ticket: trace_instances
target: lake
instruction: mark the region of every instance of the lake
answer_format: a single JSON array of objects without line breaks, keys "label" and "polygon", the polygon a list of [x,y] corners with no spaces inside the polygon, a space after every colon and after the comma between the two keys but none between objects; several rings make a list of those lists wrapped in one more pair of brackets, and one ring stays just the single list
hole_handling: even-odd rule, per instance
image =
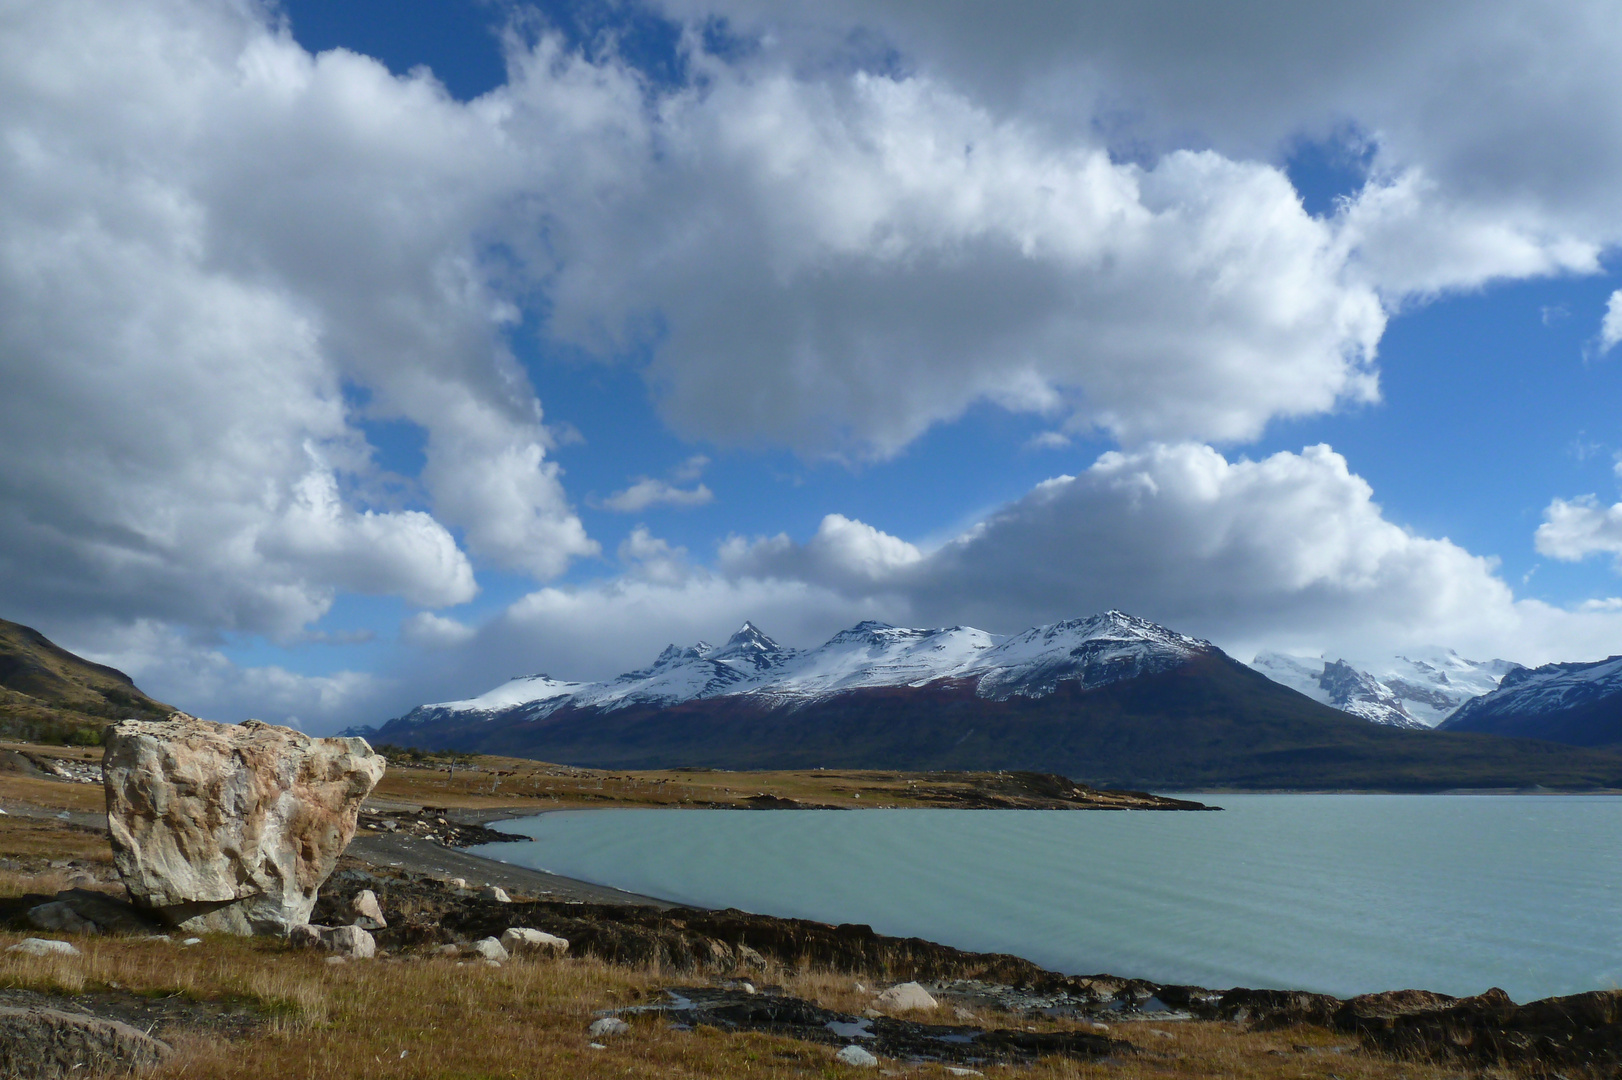
[{"label": "lake", "polygon": [[1622,979],[1622,798],[1605,796],[1379,795],[1267,795],[1195,796],[1226,808],[1222,813],[926,810],[796,811],[618,810],[551,813],[498,826],[535,839],[476,849],[496,859],[685,903],[872,926],[880,933],[924,938],[970,950],[1012,953],[1068,974],[1107,973],[1173,983],[1306,989],[1344,996],[1411,986],[1463,996],[1499,985],[1518,1001],[1617,986]]}]

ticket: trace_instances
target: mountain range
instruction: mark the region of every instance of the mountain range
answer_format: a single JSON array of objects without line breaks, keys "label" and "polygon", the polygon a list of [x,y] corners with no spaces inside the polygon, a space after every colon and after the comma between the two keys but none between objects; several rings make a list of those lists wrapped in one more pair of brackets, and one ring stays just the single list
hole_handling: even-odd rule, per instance
[{"label": "mountain range", "polygon": [[1265,675],[1322,703],[1375,723],[1419,730],[1437,727],[1468,701],[1493,691],[1506,675],[1522,666],[1505,660],[1473,661],[1461,657],[1451,650],[1435,649],[1369,662],[1300,657],[1273,652],[1260,653],[1251,664]]},{"label": "mountain range", "polygon": [[[810,767],[1036,769],[1095,783],[1174,789],[1179,786],[1429,789],[1459,787],[1622,786],[1622,755],[1474,734],[1410,730],[1360,719],[1233,660],[1213,644],[1113,610],[1000,638],[973,628],[912,629],[865,621],[804,652],[785,648],[748,622],[723,645],[670,646],[650,665],[598,684],[564,681],[543,674],[517,678],[475,698],[421,706],[375,730],[356,730],[380,743],[510,754],[601,767],[805,768]],[[1483,685],[1494,673],[1461,660],[1457,675]],[[1397,701],[1412,721],[1420,693]],[[1433,686],[1427,708],[1448,707]]]},{"label": "mountain range", "polygon": [[1553,663],[1533,669],[1519,668],[1506,674],[1495,691],[1466,703],[1442,724],[1443,730],[1541,738],[1582,746],[1622,746],[1622,655],[1595,662]]}]

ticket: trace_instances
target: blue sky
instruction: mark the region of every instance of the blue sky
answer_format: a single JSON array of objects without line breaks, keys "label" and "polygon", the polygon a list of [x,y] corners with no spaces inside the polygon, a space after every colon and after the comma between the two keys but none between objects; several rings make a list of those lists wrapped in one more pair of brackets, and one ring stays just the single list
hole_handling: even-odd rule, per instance
[{"label": "blue sky", "polygon": [[1129,12],[1034,11],[994,20],[977,4],[509,3],[160,0],[121,6],[78,0],[5,31],[13,58],[0,201],[16,240],[0,271],[0,364],[13,384],[0,486],[0,578],[14,618],[133,673],[146,690],[206,716],[295,720],[313,730],[385,719],[420,701],[468,695],[521,670],[596,678],[643,663],[664,641],[723,636],[745,617],[802,647],[855,620],[975,624],[998,633],[1114,605],[1212,639],[1246,660],[1259,647],[1370,658],[1429,644],[1533,663],[1622,653],[1617,363],[1622,363],[1622,196],[1602,180],[1622,164],[1622,40],[1598,7],[1578,6],[1529,30],[1468,5],[1273,15],[1241,6],[1209,26],[1170,0]]}]

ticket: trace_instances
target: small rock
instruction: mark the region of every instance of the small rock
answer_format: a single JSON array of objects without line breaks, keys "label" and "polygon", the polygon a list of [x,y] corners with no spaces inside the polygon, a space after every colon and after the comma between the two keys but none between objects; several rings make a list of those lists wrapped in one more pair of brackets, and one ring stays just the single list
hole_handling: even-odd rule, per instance
[{"label": "small rock", "polygon": [[180,943],[184,946],[195,946],[203,943],[201,938],[195,937],[190,937],[185,939]]},{"label": "small rock", "polygon": [[307,924],[292,927],[289,932],[288,941],[289,945],[295,948],[319,948],[322,942],[321,932],[328,928]]},{"label": "small rock", "polygon": [[969,1010],[960,1006],[955,1006],[953,1010],[954,1017],[959,1020],[967,1022],[974,1022],[979,1019],[977,1015]]},{"label": "small rock", "polygon": [[603,1017],[593,1022],[588,1029],[588,1035],[594,1038],[598,1038],[625,1034],[629,1029],[629,1025],[624,1021],[616,1017]]},{"label": "small rock", "polygon": [[366,889],[358,893],[349,904],[349,916],[352,924],[368,931],[385,929],[388,925],[376,895],[372,890]]},{"label": "small rock", "polygon": [[739,964],[763,970],[766,966],[766,961],[763,955],[748,945],[738,944],[735,948],[736,955]]},{"label": "small rock", "polygon": [[595,1050],[606,1050],[607,1048],[605,1044],[595,1042],[591,1042],[587,1044],[589,1048]]},{"label": "small rock", "polygon": [[983,1076],[984,1074],[974,1069],[949,1066],[945,1066],[947,1073],[954,1076]]},{"label": "small rock", "polygon": [[1091,1026],[1093,1031],[1102,1032],[1106,1032],[1110,1030],[1110,1026],[1107,1024],[1099,1022],[1092,1022]]},{"label": "small rock", "polygon": [[37,938],[27,938],[22,941],[7,948],[6,952],[15,952],[35,956],[80,956],[80,951],[69,942]]},{"label": "small rock", "polygon": [[496,937],[487,937],[474,943],[471,947],[471,952],[484,960],[503,961],[509,959],[509,953]]},{"label": "small rock", "polygon": [[358,926],[350,925],[336,927],[325,930],[321,935],[322,946],[331,952],[352,959],[372,959],[376,953],[375,939],[368,931]]},{"label": "small rock", "polygon": [[938,1007],[938,1002],[918,982],[907,982],[892,986],[878,995],[874,1003],[880,1007],[898,1011],[932,1010]]},{"label": "small rock", "polygon": [[331,955],[325,958],[325,963],[329,965],[341,965],[347,962],[345,957],[340,955]]},{"label": "small rock", "polygon": [[1175,1036],[1170,1032],[1157,1029],[1150,1029],[1152,1035],[1165,1039],[1173,1039]]},{"label": "small rock", "polygon": [[746,994],[753,995],[757,992],[755,987],[750,981],[742,981],[738,984],[738,988]]},{"label": "small rock", "polygon": [[468,886],[465,879],[458,877],[450,879],[448,883],[450,887],[457,889],[464,889]]},{"label": "small rock", "polygon": [[438,947],[437,952],[442,955],[455,957],[461,953],[461,947],[455,944],[445,944]]},{"label": "small rock", "polygon": [[845,1047],[835,1054],[836,1059],[848,1065],[859,1067],[876,1067],[879,1063],[875,1056],[861,1047],[853,1044]]},{"label": "small rock", "polygon": [[854,990],[859,993],[867,993],[869,992],[866,986],[860,982],[856,982],[854,985]]},{"label": "small rock", "polygon": [[523,927],[517,927],[506,930],[501,936],[500,943],[512,956],[534,952],[547,953],[560,956],[566,953],[569,947],[569,942],[563,938],[531,928]]},{"label": "small rock", "polygon": [[99,930],[94,923],[84,918],[67,903],[60,901],[54,901],[31,908],[26,915],[30,925],[37,929],[49,931],[82,934],[94,934]]},{"label": "small rock", "polygon": [[511,899],[503,889],[497,886],[487,886],[479,890],[479,898],[488,901],[506,904],[511,903]]}]

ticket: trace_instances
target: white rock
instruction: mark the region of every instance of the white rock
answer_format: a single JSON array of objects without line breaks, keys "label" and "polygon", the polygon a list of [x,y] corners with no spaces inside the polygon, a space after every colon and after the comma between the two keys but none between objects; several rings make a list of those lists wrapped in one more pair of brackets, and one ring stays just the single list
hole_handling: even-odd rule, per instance
[{"label": "white rock", "polygon": [[594,1038],[599,1038],[624,1034],[629,1031],[629,1025],[624,1021],[616,1017],[604,1017],[593,1022],[588,1029],[588,1035]]},{"label": "white rock", "polygon": [[448,881],[449,886],[456,889],[464,889],[468,886],[465,879],[456,876]]},{"label": "white rock", "polygon": [[908,982],[895,985],[880,993],[875,1000],[875,1004],[882,1008],[898,1011],[932,1010],[938,1007],[938,1003],[918,982]]},{"label": "white rock", "polygon": [[503,889],[497,886],[487,886],[479,890],[479,897],[484,900],[500,903],[511,903],[511,899]]},{"label": "white rock", "polygon": [[98,932],[98,927],[91,921],[83,917],[68,904],[61,901],[54,901],[31,908],[26,915],[30,925],[37,929],[49,931],[82,934],[92,934]]},{"label": "white rock", "polygon": [[958,1076],[983,1076],[984,1074],[974,1069],[959,1067],[945,1066],[945,1070],[949,1075]]},{"label": "white rock", "polygon": [[349,916],[352,924],[368,931],[385,929],[388,925],[376,895],[371,889],[360,891],[349,904]]},{"label": "white rock", "polygon": [[181,942],[182,945],[187,947],[199,945],[203,943],[201,938],[195,937],[188,937]]},{"label": "white rock", "polygon": [[358,926],[349,925],[325,929],[321,935],[322,946],[330,952],[351,959],[369,959],[374,957],[376,953],[375,939],[368,931]]},{"label": "white rock", "polygon": [[861,1047],[853,1044],[845,1047],[834,1055],[838,1060],[848,1065],[860,1067],[876,1067],[879,1063],[875,1056]]},{"label": "white rock", "polygon": [[178,713],[163,722],[126,720],[109,729],[103,769],[113,861],[134,902],[185,930],[283,934],[308,921],[318,891],[355,832],[359,805],[383,775],[384,762],[362,738],[315,739],[294,730],[251,721],[238,725],[213,723]]},{"label": "white rock", "polygon": [[325,963],[331,966],[341,965],[347,962],[345,957],[340,955],[330,955],[325,958]]},{"label": "white rock", "polygon": [[496,937],[488,937],[475,942],[471,947],[471,952],[485,960],[502,961],[509,959],[509,953]]},{"label": "white rock", "polygon": [[27,938],[22,941],[7,948],[7,952],[15,952],[35,956],[80,956],[80,951],[69,942],[37,938]]},{"label": "white rock", "polygon": [[569,947],[568,940],[536,929],[524,927],[514,927],[505,931],[500,938],[500,944],[512,955],[519,955],[527,953],[546,953],[560,956],[566,953]]}]

